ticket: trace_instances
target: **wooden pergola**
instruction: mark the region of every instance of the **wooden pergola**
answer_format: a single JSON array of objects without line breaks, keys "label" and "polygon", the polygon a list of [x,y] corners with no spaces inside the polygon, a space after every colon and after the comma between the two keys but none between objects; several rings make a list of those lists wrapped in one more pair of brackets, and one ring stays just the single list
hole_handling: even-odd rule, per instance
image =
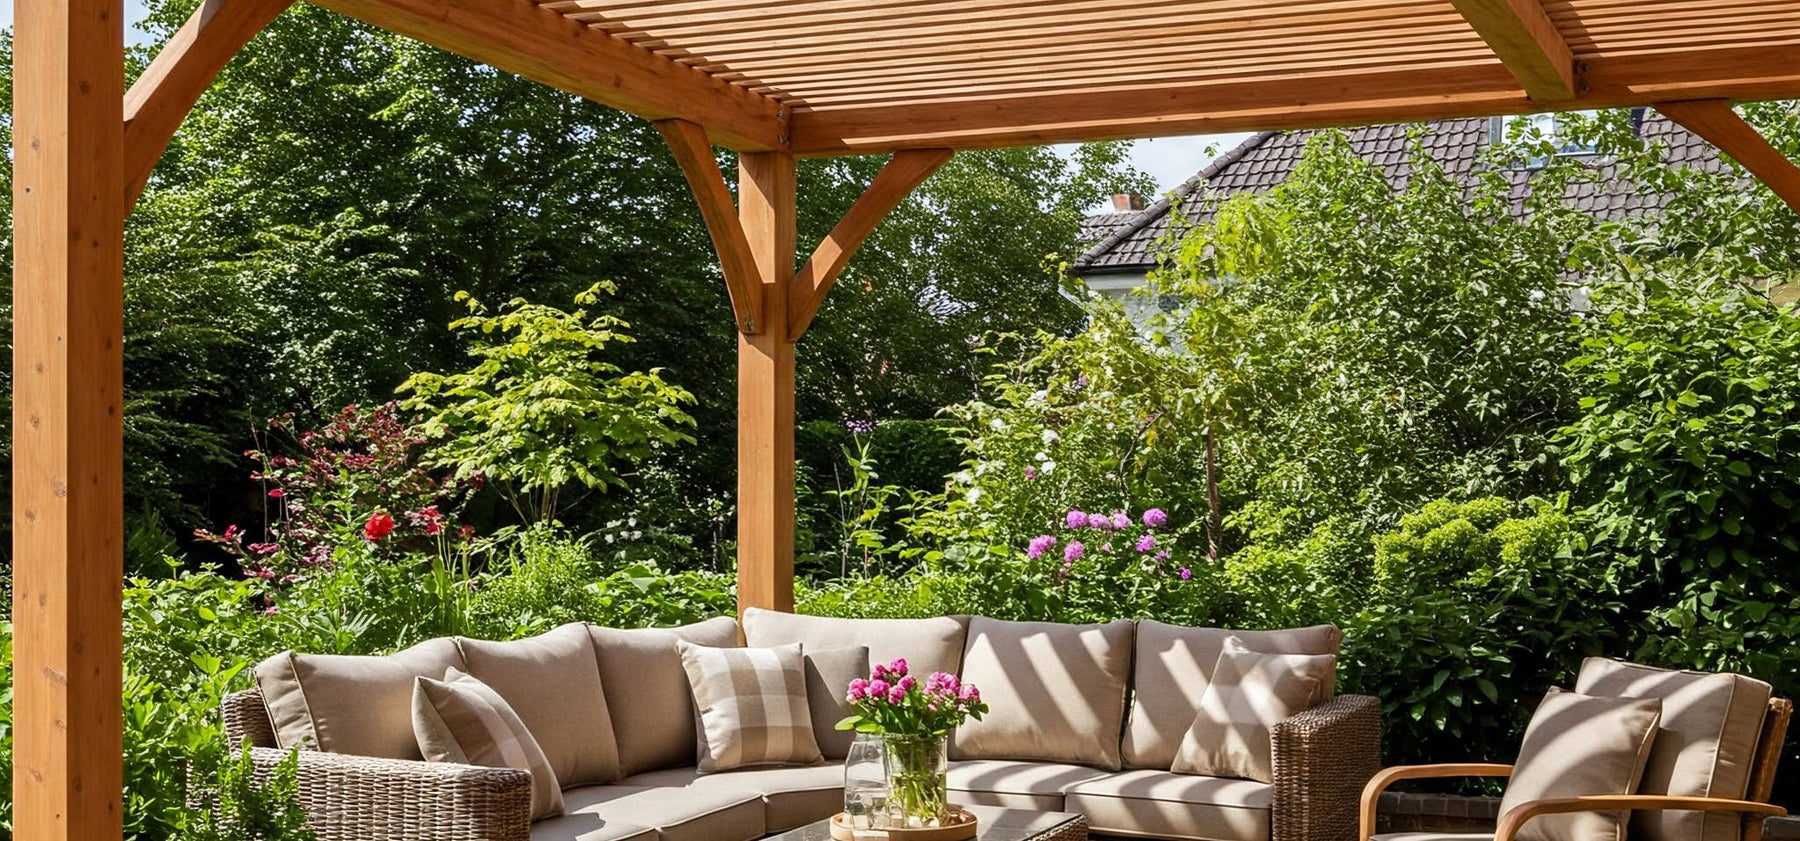
[{"label": "wooden pergola", "polygon": [[[1625,106],[1654,106],[1729,153],[1800,211],[1800,171],[1731,110],[1730,101],[1800,98],[1800,0],[311,0],[335,11],[656,122],[691,184],[717,249],[739,330],[739,604],[789,609],[793,594],[794,350],[842,267],[877,223],[956,149]],[[24,841],[121,837],[122,243],[124,220],[181,120],[226,62],[292,0],[207,0],[127,92],[123,74],[123,0],[16,0],[14,385],[15,835]],[[895,153],[861,199],[804,261],[795,248],[795,157]],[[714,145],[738,151],[737,200],[716,164]]]}]

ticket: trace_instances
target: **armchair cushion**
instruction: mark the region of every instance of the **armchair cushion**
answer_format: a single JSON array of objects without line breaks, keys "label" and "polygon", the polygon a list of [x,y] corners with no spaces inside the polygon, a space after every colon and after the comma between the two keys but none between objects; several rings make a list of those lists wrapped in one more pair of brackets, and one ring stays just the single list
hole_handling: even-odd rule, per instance
[{"label": "armchair cushion", "polygon": [[1290,654],[1337,654],[1342,635],[1335,626],[1325,625],[1283,630],[1243,631],[1171,625],[1151,620],[1137,622],[1132,682],[1133,697],[1121,748],[1124,767],[1163,770],[1170,768],[1186,731],[1191,725],[1227,638],[1236,635],[1251,651]]},{"label": "armchair cushion", "polygon": [[1066,790],[1064,810],[1086,815],[1094,833],[1196,841],[1265,841],[1271,838],[1271,809],[1273,786],[1249,780],[1172,774],[1168,771],[1132,770],[1073,785]]},{"label": "armchair cushion", "polygon": [[452,667],[443,680],[415,677],[413,723],[420,750],[427,761],[526,770],[532,775],[531,816],[535,821],[562,813],[563,799],[557,778],[538,742],[510,706],[492,687]]},{"label": "armchair cushion", "polygon": [[602,685],[617,743],[621,773],[627,775],[663,768],[692,765],[697,751],[694,704],[677,647],[679,641],[718,647],[737,645],[737,623],[730,617],[720,617],[676,628],[620,630],[589,625],[599,663]]},{"label": "armchair cushion", "polygon": [[[1663,713],[1637,793],[1736,798],[1745,797],[1772,689],[1769,684],[1742,675],[1665,670],[1603,658],[1589,658],[1583,663],[1575,690],[1588,695],[1661,699]],[[1642,810],[1631,813],[1629,833],[1636,841],[1736,841],[1740,836],[1740,818],[1736,813]]]},{"label": "armchair cushion", "polygon": [[[1660,700],[1594,697],[1554,689],[1542,700],[1526,730],[1520,753],[1500,804],[1501,815],[1528,801],[1589,795],[1633,794],[1642,775],[1661,713]],[[1518,841],[1625,841],[1624,814],[1617,812],[1586,812],[1543,816],[1526,823],[1518,832]]]},{"label": "armchair cushion", "polygon": [[690,685],[699,718],[698,745],[698,770],[703,773],[766,765],[812,764],[821,761],[808,706],[804,661],[799,643],[769,648],[698,646],[684,641],[677,645]]},{"label": "armchair cushion", "polygon": [[1248,650],[1237,637],[1227,639],[1195,718],[1184,737],[1170,770],[1176,773],[1245,778],[1266,782],[1274,782],[1273,754],[1270,737],[1275,725],[1317,704],[1334,680],[1336,655],[1261,654]]},{"label": "armchair cushion", "polygon": [[1120,769],[1119,734],[1123,719],[1131,655],[1132,621],[1120,620],[1100,626],[1034,622],[1011,622],[975,617],[971,618],[961,680],[976,685],[992,711],[978,721],[970,720],[958,727],[950,744],[950,759],[1006,759],[1085,764],[1109,770]]},{"label": "armchair cushion", "polygon": [[571,623],[534,637],[505,643],[462,638],[457,641],[469,674],[497,692],[510,705],[538,741],[563,787],[618,780],[621,775],[611,718],[602,689],[597,659],[589,633],[582,623]]},{"label": "armchair cushion", "polygon": [[448,668],[465,665],[453,639],[441,638],[426,641],[388,656],[301,654],[288,650],[262,661],[254,669],[255,682],[266,704],[279,746],[380,758],[414,760],[422,759],[412,728],[412,688],[416,677],[442,678]]}]

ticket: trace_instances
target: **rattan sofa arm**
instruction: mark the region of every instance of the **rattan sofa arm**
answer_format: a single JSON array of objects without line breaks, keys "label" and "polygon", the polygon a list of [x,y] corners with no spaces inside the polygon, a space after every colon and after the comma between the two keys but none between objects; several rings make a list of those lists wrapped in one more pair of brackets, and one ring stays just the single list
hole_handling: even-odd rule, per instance
[{"label": "rattan sofa arm", "polygon": [[1410,779],[1465,777],[1509,777],[1513,769],[1513,765],[1490,763],[1448,763],[1428,765],[1396,766],[1382,769],[1369,779],[1360,796],[1358,841],[1366,841],[1375,834],[1380,794],[1395,783]]},{"label": "rattan sofa arm", "polygon": [[[320,841],[365,841],[369,839],[406,839],[410,841],[530,841],[531,776],[525,770],[386,759],[300,750],[297,775],[300,803]],[[269,772],[289,755],[287,749],[251,748],[252,760],[260,776]]]},{"label": "rattan sofa arm", "polygon": [[1357,797],[1365,782],[1380,766],[1380,700],[1371,696],[1340,695],[1330,701],[1293,716],[1277,724],[1271,733],[1274,785],[1271,819],[1271,841],[1350,841],[1354,838]]},{"label": "rattan sofa arm", "polygon": [[1519,804],[1501,816],[1496,830],[1495,841],[1512,841],[1520,828],[1528,821],[1538,816],[1593,811],[1673,810],[1694,811],[1735,811],[1757,820],[1787,815],[1786,809],[1767,803],[1721,798],[1662,795],[1602,795],[1536,800]]}]

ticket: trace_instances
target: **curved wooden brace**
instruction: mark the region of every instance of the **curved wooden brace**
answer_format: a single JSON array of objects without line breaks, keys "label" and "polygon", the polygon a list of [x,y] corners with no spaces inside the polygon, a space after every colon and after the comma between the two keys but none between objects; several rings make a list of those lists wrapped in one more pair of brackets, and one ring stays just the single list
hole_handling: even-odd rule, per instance
[{"label": "curved wooden brace", "polygon": [[704,128],[689,121],[672,119],[655,122],[677,162],[698,203],[704,221],[718,254],[740,333],[758,334],[764,327],[762,285],[763,281],[730,191],[725,181]]},{"label": "curved wooden brace", "polygon": [[1394,784],[1403,780],[1460,777],[1509,777],[1513,770],[1513,765],[1489,763],[1448,763],[1428,765],[1396,766],[1381,769],[1366,783],[1360,798],[1359,841],[1368,841],[1375,834],[1380,794]]},{"label": "curved wooden brace", "polygon": [[259,32],[268,26],[294,0],[204,0],[126,93],[124,104],[125,132],[125,196],[127,208],[136,203],[154,167],[186,115],[225,65]]},{"label": "curved wooden brace", "polygon": [[824,239],[797,273],[789,302],[788,338],[795,341],[805,333],[839,274],[877,225],[920,184],[953,156],[953,149],[940,148],[899,151],[895,154],[841,220]]},{"label": "curved wooden brace", "polygon": [[1595,811],[1667,810],[1713,812],[1726,811],[1742,813],[1746,817],[1758,821],[1770,817],[1785,817],[1786,809],[1771,804],[1741,800],[1695,796],[1635,795],[1597,795],[1529,801],[1516,806],[1500,817],[1494,841],[1514,841],[1518,830],[1528,821],[1537,816]]},{"label": "curved wooden brace", "polygon": [[1752,126],[1742,119],[1726,100],[1696,100],[1658,103],[1655,107],[1671,119],[1704,139],[1730,156],[1764,183],[1796,212],[1800,212],[1800,167],[1773,146]]}]

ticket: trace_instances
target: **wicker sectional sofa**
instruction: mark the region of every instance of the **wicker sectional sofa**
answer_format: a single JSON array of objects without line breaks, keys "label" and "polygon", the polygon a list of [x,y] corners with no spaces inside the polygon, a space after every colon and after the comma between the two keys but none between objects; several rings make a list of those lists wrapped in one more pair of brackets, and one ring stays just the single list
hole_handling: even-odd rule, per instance
[{"label": "wicker sectional sofa", "polygon": [[[1209,841],[1349,841],[1355,837],[1358,794],[1379,765],[1379,703],[1372,696],[1338,695],[1275,726],[1271,738],[1273,782],[1177,774],[1168,770],[1227,637],[1235,635],[1256,652],[1335,654],[1340,639],[1334,627],[1242,632],[1127,621],[1086,626],[1007,622],[978,617],[856,621],[751,610],[740,624],[729,616],[672,629],[620,630],[573,624],[525,642],[434,640],[384,659],[283,654],[257,666],[257,687],[225,698],[223,720],[233,746],[248,741],[257,764],[271,766],[298,744],[301,797],[320,838],[487,841],[749,841],[825,818],[842,808],[842,752],[825,747],[826,764],[700,774],[695,767],[696,714],[675,641],[717,646],[801,644],[805,650],[865,647],[869,663],[905,656],[918,674],[941,669],[978,684],[994,711],[960,729],[951,742],[950,784],[953,802],[1083,813],[1095,834]],[[533,823],[528,771],[426,762],[406,743],[412,675],[439,677],[451,665],[494,685],[557,763],[565,814]],[[580,654],[583,637],[592,648],[593,669]]]}]

